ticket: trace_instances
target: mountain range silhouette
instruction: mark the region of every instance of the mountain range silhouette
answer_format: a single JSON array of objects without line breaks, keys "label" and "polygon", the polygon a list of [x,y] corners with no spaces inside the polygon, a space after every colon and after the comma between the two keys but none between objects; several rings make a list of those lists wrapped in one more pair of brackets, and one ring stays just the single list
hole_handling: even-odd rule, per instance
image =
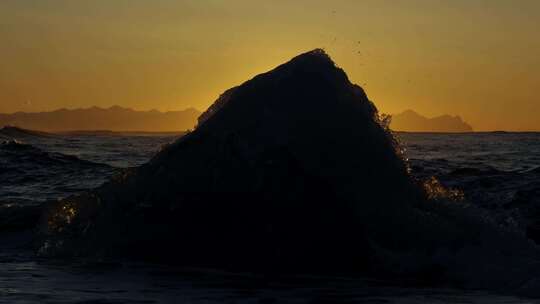
[{"label": "mountain range silhouette", "polygon": [[412,110],[407,110],[398,114],[392,115],[392,119],[391,128],[396,131],[419,132],[448,132],[453,133],[472,132],[473,128],[467,123],[463,121],[461,117],[457,116],[443,115],[431,118],[425,117]]},{"label": "mountain range silhouette", "polygon": [[156,110],[144,111],[138,111],[117,106],[113,106],[109,108],[94,107],[83,109],[60,109],[55,111],[31,113],[19,112],[11,114],[0,114],[0,126],[15,126],[20,128],[52,132],[77,131],[94,131],[98,130],[119,131],[136,131],[169,132],[185,131],[194,127],[200,112],[195,109],[191,108],[181,111],[160,112]]}]

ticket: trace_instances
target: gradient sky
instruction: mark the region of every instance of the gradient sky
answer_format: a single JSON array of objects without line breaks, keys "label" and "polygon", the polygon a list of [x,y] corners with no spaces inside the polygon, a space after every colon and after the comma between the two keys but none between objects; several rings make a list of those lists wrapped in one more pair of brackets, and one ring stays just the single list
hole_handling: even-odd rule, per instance
[{"label": "gradient sky", "polygon": [[0,112],[51,110],[64,107],[68,108],[118,105],[140,109],[176,110],[193,106],[200,110],[206,109],[221,92],[277,65],[302,52],[319,47],[324,48],[349,75],[352,81],[363,86],[382,112],[394,113],[411,108],[427,116],[458,113],[478,130],[540,130],[540,98],[537,92],[540,85],[540,0],[406,0],[261,1],[249,0],[103,0],[82,1],[64,0],[0,0]]}]

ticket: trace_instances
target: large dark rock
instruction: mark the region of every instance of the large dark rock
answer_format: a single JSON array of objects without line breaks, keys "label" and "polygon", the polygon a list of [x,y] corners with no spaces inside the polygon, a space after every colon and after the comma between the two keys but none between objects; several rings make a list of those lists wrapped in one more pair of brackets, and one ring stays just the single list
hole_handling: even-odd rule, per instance
[{"label": "large dark rock", "polygon": [[[149,163],[115,178],[109,183],[90,193],[61,201],[51,206],[42,221],[40,250],[41,254],[98,255],[128,256],[190,265],[284,272],[339,272],[407,275],[418,279],[460,282],[476,274],[491,281],[473,278],[471,286],[507,286],[508,279],[500,276],[501,268],[492,269],[488,261],[501,261],[510,247],[524,257],[531,252],[529,246],[511,236],[504,253],[494,253],[493,246],[507,240],[456,202],[428,201],[425,192],[409,175],[392,137],[381,121],[375,107],[360,87],[351,83],[344,72],[320,49],[299,56],[269,72],[258,76],[224,93],[200,118],[196,129],[161,151]],[[463,259],[463,255],[474,256],[471,260]],[[530,269],[518,268],[520,274]],[[498,258],[487,259],[492,254]]]},{"label": "large dark rock", "polygon": [[[59,203],[60,210],[53,210],[46,234],[62,237],[64,245],[72,241],[79,245],[71,247],[80,253],[97,247],[106,251],[197,264],[256,267],[287,268],[308,267],[353,269],[352,265],[365,266],[370,248],[365,234],[370,223],[360,220],[364,215],[380,213],[389,208],[396,210],[420,200],[420,193],[409,178],[405,165],[396,153],[392,137],[379,124],[377,110],[361,88],[350,83],[345,73],[320,49],[299,56],[270,72],[262,74],[222,95],[200,118],[196,129],[159,153],[150,162],[120,181],[114,181],[91,194],[87,199],[76,198]],[[68,206],[68,221],[64,221],[61,213]],[[65,240],[66,231],[71,231]]]}]

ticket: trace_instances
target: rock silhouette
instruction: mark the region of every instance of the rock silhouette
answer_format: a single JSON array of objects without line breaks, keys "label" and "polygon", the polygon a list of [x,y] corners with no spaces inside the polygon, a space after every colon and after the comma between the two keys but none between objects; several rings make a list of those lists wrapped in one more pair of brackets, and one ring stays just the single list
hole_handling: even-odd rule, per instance
[{"label": "rock silhouette", "polygon": [[[406,276],[422,281],[464,282],[471,277],[476,286],[508,286],[508,278],[492,279],[487,283],[472,275],[462,276],[461,270],[482,267],[477,276],[496,273],[477,259],[462,261],[459,256],[471,252],[487,260],[484,253],[503,240],[492,227],[465,213],[458,204],[428,201],[426,191],[411,178],[392,137],[379,117],[377,109],[360,87],[351,83],[344,72],[320,49],[299,56],[269,72],[262,74],[224,93],[200,118],[196,129],[165,148],[147,164],[118,176],[102,187],[90,193],[51,204],[41,223],[40,253],[44,255],[96,255],[134,257],[186,265],[279,272],[351,273],[358,274]],[[523,252],[531,252],[529,246],[512,236],[507,245]]]}]

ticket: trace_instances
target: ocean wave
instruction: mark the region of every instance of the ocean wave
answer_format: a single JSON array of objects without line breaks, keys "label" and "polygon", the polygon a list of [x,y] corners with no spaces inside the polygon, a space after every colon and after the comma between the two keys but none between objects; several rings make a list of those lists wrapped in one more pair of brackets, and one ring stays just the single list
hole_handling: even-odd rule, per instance
[{"label": "ocean wave", "polygon": [[[15,169],[21,168],[21,166],[28,165],[32,165],[63,164],[81,166],[110,167],[109,165],[97,163],[81,159],[72,155],[67,155],[60,153],[43,151],[42,149],[15,139],[11,139],[3,142],[0,145],[0,154],[3,164],[10,164]],[[22,160],[24,163],[17,162]]]},{"label": "ocean wave", "polygon": [[59,198],[98,186],[106,180],[116,169],[110,166],[80,159],[76,156],[53,152],[47,152],[35,146],[13,139],[0,142],[0,185],[0,201],[9,202],[16,202],[41,201]]}]

